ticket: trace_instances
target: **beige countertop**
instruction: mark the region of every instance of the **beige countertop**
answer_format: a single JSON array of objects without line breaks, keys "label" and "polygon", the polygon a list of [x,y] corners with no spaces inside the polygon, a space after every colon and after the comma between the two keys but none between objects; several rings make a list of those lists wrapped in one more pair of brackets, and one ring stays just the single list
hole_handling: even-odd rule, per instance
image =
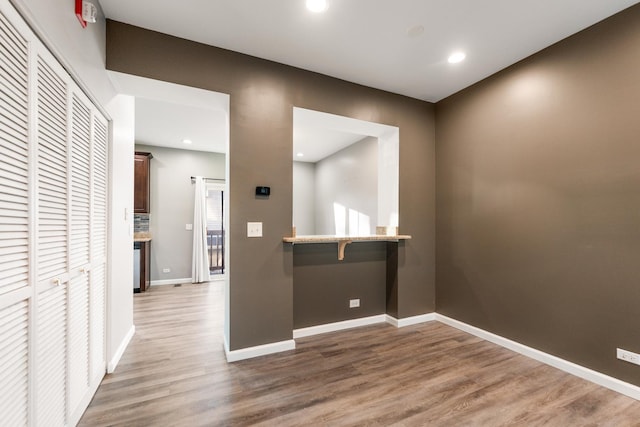
[{"label": "beige countertop", "polygon": [[135,232],[133,238],[134,243],[141,242],[148,242],[152,240],[152,236],[150,233],[146,232]]},{"label": "beige countertop", "polygon": [[344,260],[346,246],[355,242],[364,242],[379,241],[394,242],[411,239],[411,235],[380,235],[358,236],[346,236],[324,235],[302,235],[304,236],[288,237],[283,237],[283,242],[287,243],[296,244],[332,243],[337,243],[338,247],[338,260],[340,261]]},{"label": "beige countertop", "polygon": [[358,236],[345,236],[323,235],[301,235],[303,236],[289,237],[284,237],[283,241],[287,243],[301,244],[306,243],[329,243],[345,241],[354,242],[379,241],[395,241],[412,239],[410,235],[380,235]]}]

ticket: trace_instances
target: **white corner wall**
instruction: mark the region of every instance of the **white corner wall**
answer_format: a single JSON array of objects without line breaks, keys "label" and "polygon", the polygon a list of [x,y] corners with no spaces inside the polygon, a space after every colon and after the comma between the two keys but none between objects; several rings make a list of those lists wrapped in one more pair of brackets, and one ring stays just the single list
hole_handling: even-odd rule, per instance
[{"label": "white corner wall", "polygon": [[316,234],[315,227],[315,163],[293,161],[293,224],[296,228],[297,235],[312,235]]},{"label": "white corner wall", "polygon": [[374,137],[368,137],[347,147],[316,163],[315,172],[315,234],[322,235],[375,235],[378,221],[378,140]]},{"label": "white corner wall", "polygon": [[108,371],[112,373],[134,332],[133,325],[133,201],[135,118],[135,98],[127,95],[116,95],[106,107],[112,118],[109,175],[109,201],[110,205],[108,263],[107,322],[107,353]]}]

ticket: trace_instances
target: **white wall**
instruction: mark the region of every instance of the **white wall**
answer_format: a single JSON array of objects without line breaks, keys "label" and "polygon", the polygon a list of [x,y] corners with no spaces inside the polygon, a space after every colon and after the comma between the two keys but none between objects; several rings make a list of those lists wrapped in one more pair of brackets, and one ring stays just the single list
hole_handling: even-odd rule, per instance
[{"label": "white wall", "polygon": [[48,46],[53,53],[62,58],[63,65],[72,70],[80,80],[81,86],[92,94],[103,107],[116,95],[115,89],[108,78],[105,69],[106,47],[106,21],[97,1],[92,2],[99,8],[98,18],[96,24],[89,24],[83,30],[75,15],[75,2],[68,0],[11,0],[27,18],[38,33],[42,33]]},{"label": "white wall", "polygon": [[[133,157],[134,112],[132,99],[118,96],[106,73],[105,67],[106,45],[106,22],[100,9],[97,23],[89,25],[83,29],[75,16],[74,2],[69,0],[11,0],[49,48],[72,74],[83,89],[103,108],[112,119],[113,139],[110,149],[110,217],[109,268],[107,328],[108,339],[106,360],[112,363],[117,360],[133,330],[133,305],[132,284],[133,280],[132,251],[132,215],[124,216],[124,210],[133,211]],[[99,2],[94,2],[99,9]]]},{"label": "white wall", "polygon": [[112,118],[112,142],[110,148],[110,190],[109,201],[110,205],[109,228],[110,241],[108,258],[109,268],[108,274],[107,311],[108,328],[107,333],[107,357],[109,372],[113,371],[117,363],[134,331],[133,326],[133,193],[134,168],[135,98],[125,95],[117,95],[105,106]]},{"label": "white wall", "polygon": [[315,213],[316,209],[315,202],[315,163],[293,161],[293,225],[295,225],[297,235],[315,235]]},{"label": "white wall", "polygon": [[[225,179],[225,154],[177,149],[137,144],[134,151],[149,152],[153,154],[150,164],[150,230],[152,234],[151,249],[151,281],[179,279],[190,279],[192,271],[192,255],[193,231],[186,230],[185,224],[193,224],[194,186],[190,178],[197,175],[210,178]],[[169,273],[161,272],[165,268],[171,269]]]},{"label": "white wall", "polygon": [[315,234],[326,235],[342,234],[353,235],[375,234],[377,222],[378,208],[378,139],[374,137],[368,137],[316,163],[316,173],[315,177],[316,187],[315,196],[316,216]]},{"label": "white wall", "polygon": [[399,129],[395,128],[382,135],[378,138],[378,213],[378,226],[394,227],[398,227],[399,215],[398,216],[399,202]]}]

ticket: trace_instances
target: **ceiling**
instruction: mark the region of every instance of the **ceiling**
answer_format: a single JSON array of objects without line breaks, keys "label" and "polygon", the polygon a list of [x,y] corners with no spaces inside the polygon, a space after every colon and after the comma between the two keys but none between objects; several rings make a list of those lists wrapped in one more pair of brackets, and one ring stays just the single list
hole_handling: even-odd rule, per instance
[{"label": "ceiling", "polygon": [[[135,135],[136,143],[157,146],[200,151],[224,153],[227,151],[228,131],[228,111],[229,99],[228,95],[181,85],[144,78],[111,71],[107,72],[118,93],[135,96]],[[183,143],[185,139],[191,140],[190,144]]]},{"label": "ceiling", "polygon": [[[431,102],[440,100],[554,43],[638,2],[633,0],[329,0],[329,8],[324,14],[314,14],[305,9],[305,0],[187,0],[180,2],[149,0],[99,0],[107,18],[317,72],[345,80]],[[109,73],[118,92],[136,96],[136,139],[138,143],[204,151],[225,152],[228,138],[228,95],[111,72]],[[294,131],[294,160],[316,161],[372,133],[313,124],[305,114],[303,123],[296,123]],[[454,51],[465,51],[467,59],[457,64],[448,64],[447,57]],[[194,141],[189,146],[181,142],[186,138]],[[304,158],[295,157],[296,152],[304,152]]]},{"label": "ceiling", "polygon": [[[329,8],[324,14],[314,14],[306,10],[304,0],[197,0],[171,1],[142,0],[99,0],[107,18],[184,38],[236,51],[317,72],[349,81],[432,102],[442,99],[554,43],[638,2],[636,0],[329,0]],[[448,64],[447,57],[455,50],[466,51],[467,59],[460,64]],[[423,25],[424,31],[416,36],[408,35],[409,29]]]},{"label": "ceiling", "polygon": [[367,137],[378,137],[385,136],[398,131],[396,127],[375,123],[360,120],[332,114],[294,107],[293,130],[293,159],[298,161],[315,163]]}]

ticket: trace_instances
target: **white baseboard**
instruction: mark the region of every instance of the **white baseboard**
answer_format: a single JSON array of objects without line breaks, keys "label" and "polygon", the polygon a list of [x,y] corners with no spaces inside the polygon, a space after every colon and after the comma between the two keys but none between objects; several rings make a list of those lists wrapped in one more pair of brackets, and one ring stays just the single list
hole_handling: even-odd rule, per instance
[{"label": "white baseboard", "polygon": [[630,397],[640,401],[640,387],[625,382],[601,373],[530,347],[448,317],[436,313],[435,318],[440,322],[511,350],[533,359],[554,367],[563,371],[594,383]]},{"label": "white baseboard", "polygon": [[382,314],[373,316],[349,320],[326,324],[303,328],[293,330],[293,337],[294,339],[332,332],[364,326],[386,322],[386,315]]},{"label": "white baseboard", "polygon": [[225,336],[224,346],[227,362],[234,362],[251,358],[287,351],[295,349],[295,341],[293,340],[282,341],[253,347],[244,348],[237,350],[230,351],[228,343]]},{"label": "white baseboard", "polygon": [[436,313],[428,313],[424,314],[401,319],[397,319],[389,315],[386,315],[386,322],[398,328],[419,324],[436,320]]},{"label": "white baseboard", "polygon": [[74,426],[77,425],[91,402],[99,387],[104,376],[104,372],[92,379],[90,389],[86,392],[81,401],[70,416],[70,422],[68,425]]},{"label": "white baseboard", "polygon": [[135,325],[133,325],[120,344],[117,350],[109,362],[107,366],[107,373],[113,373],[115,370],[120,360],[131,340],[135,333]]},{"label": "white baseboard", "polygon": [[171,285],[178,284],[185,284],[192,283],[192,279],[190,278],[182,278],[178,279],[174,279],[156,280],[151,281],[150,284],[152,286]]}]

